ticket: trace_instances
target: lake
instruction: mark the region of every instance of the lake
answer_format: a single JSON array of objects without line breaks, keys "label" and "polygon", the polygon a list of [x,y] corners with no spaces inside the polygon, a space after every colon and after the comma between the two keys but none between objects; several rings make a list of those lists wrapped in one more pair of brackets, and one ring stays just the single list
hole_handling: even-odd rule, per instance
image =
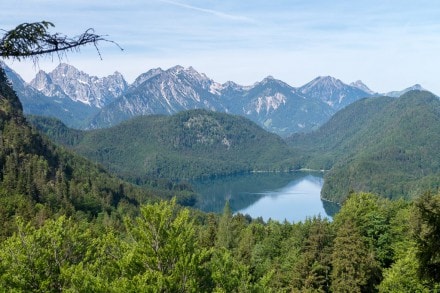
[{"label": "lake", "polygon": [[292,222],[304,221],[308,217],[319,216],[331,219],[335,213],[339,210],[339,206],[333,203],[321,200],[320,193],[323,183],[322,173],[318,172],[292,172],[288,173],[257,173],[228,176],[212,179],[200,180],[192,182],[195,189],[198,194],[197,202],[195,207],[207,212],[212,212],[221,213],[228,199],[233,212],[238,212],[249,215],[254,218],[260,217],[266,221],[270,218],[275,220],[282,221],[286,220]]}]

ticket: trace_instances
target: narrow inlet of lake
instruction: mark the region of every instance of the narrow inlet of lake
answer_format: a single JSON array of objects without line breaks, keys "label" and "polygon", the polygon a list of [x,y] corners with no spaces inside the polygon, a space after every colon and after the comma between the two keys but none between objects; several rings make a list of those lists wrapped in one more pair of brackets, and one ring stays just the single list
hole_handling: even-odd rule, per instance
[{"label": "narrow inlet of lake", "polygon": [[323,183],[322,173],[316,172],[293,172],[289,173],[258,173],[229,176],[206,180],[201,180],[192,182],[198,194],[197,203],[195,207],[203,211],[221,213],[226,202],[229,201],[232,211],[247,214],[254,218],[260,217],[266,221],[270,219],[281,221],[285,220],[292,222],[304,221],[307,217],[319,216],[331,219],[335,213],[339,210],[339,206],[335,204],[321,200],[320,194]]}]

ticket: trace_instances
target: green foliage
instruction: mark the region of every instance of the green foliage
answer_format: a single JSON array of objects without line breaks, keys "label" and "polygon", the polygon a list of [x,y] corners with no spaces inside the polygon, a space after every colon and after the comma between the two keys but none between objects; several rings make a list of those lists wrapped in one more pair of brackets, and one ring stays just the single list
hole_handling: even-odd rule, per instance
[{"label": "green foliage", "polygon": [[392,267],[384,271],[384,278],[379,287],[379,292],[431,292],[428,286],[419,280],[418,275],[419,266],[416,257],[415,250],[413,246],[406,251],[405,256],[399,259],[394,263]]},{"label": "green foliage", "polygon": [[375,261],[373,256],[358,230],[351,222],[347,221],[338,228],[333,249],[332,260],[333,269],[331,275],[331,286],[332,292],[371,292],[375,284],[371,280],[374,276],[378,265]]},{"label": "green foliage", "polygon": [[294,166],[289,158],[290,151],[286,144],[277,136],[263,130],[255,124],[242,117],[202,110],[192,110],[178,113],[172,116],[145,116],[136,118],[111,128],[82,132],[71,130],[51,119],[35,118],[31,120],[39,130],[43,131],[52,139],[69,147],[93,161],[99,162],[107,169],[125,178],[137,183],[149,183],[150,178],[160,178],[185,179],[229,174],[259,170],[269,171],[276,170],[289,170]]},{"label": "green foliage", "polygon": [[329,222],[320,218],[315,218],[310,224],[310,229],[306,238],[300,255],[294,265],[294,269],[293,280],[296,287],[301,288],[302,291],[317,292],[328,292],[330,287],[331,258],[334,235],[333,230]]},{"label": "green foliage", "polygon": [[64,279],[63,272],[68,266],[80,262],[87,248],[90,235],[90,231],[82,229],[64,217],[61,217],[56,220],[49,220],[39,229],[35,229],[29,224],[24,224],[21,219],[16,220],[18,228],[16,233],[1,244],[0,255],[0,287],[6,289],[12,289],[25,292],[52,292],[61,291],[64,286]]},{"label": "green foliage", "polygon": [[331,120],[314,133],[294,136],[288,141],[301,156],[304,167],[315,169],[327,169],[322,193],[324,198],[342,203],[351,191],[362,192],[372,192],[388,198],[413,198],[427,190],[435,191],[439,188],[440,156],[438,149],[440,142],[440,103],[439,98],[428,92],[412,91],[398,98],[380,97],[361,100],[350,105],[336,114]]},{"label": "green foliage", "polygon": [[21,104],[18,98],[12,88],[10,82],[9,82],[3,69],[0,68],[0,127],[6,119],[10,119],[13,116],[18,116],[22,113],[23,109]]},{"label": "green foliage", "polygon": [[[273,292],[434,292],[440,288],[438,283],[431,277],[423,276],[418,273],[432,267],[433,263],[424,264],[420,252],[427,247],[419,245],[418,228],[423,227],[422,236],[433,239],[437,236],[425,232],[430,230],[420,212],[421,205],[430,207],[435,206],[432,195],[414,204],[400,202],[394,203],[370,194],[352,194],[336,217],[334,223],[317,217],[297,223],[251,220],[239,214],[233,216],[226,205],[224,215],[193,213],[188,209],[179,207],[174,199],[169,202],[163,201],[142,206],[139,216],[127,217],[123,229],[116,229],[112,226],[104,226],[94,221],[75,220],[61,216],[53,220],[46,220],[37,228],[33,222],[25,223],[22,218],[17,218],[15,232],[0,243],[0,288],[5,291],[50,292]],[[235,237],[225,247],[218,239],[227,232]],[[382,252],[391,248],[392,253],[384,259]],[[425,253],[435,257],[437,251],[433,243],[433,251]],[[374,214],[384,217],[379,223]],[[229,224],[220,229],[222,220]],[[382,241],[382,236],[391,241]]]},{"label": "green foliage", "polygon": [[429,281],[440,283],[440,194],[434,196],[430,193],[425,193],[415,202],[416,214],[414,232],[417,250],[416,255],[419,262],[419,272],[421,276]]},{"label": "green foliage", "polygon": [[[32,220],[37,225],[41,225],[46,219],[63,214],[80,218],[94,219],[100,214],[113,214],[114,224],[121,220],[116,220],[119,213],[133,214],[137,212],[139,203],[144,203],[157,197],[151,191],[137,187],[111,176],[100,167],[83,158],[55,145],[31,128],[23,116],[20,102],[8,83],[2,69],[0,72],[0,189],[0,217],[2,221],[2,228],[0,232],[0,238],[10,235],[15,229],[14,218],[17,214],[27,221]],[[163,189],[156,194],[164,197],[180,193],[180,190],[168,192]]]},{"label": "green foliage", "polygon": [[164,290],[185,292],[196,291],[198,286],[197,281],[198,270],[207,254],[203,249],[198,249],[194,225],[190,219],[188,210],[176,211],[176,204],[173,200],[170,204],[163,202],[157,204],[146,206],[141,209],[141,217],[137,218],[136,225],[129,225],[129,232],[134,242],[134,249],[132,258],[133,266],[138,274],[140,273],[140,279],[147,284],[155,284],[161,286],[158,291]]},{"label": "green foliage", "polygon": [[233,232],[232,227],[232,211],[230,207],[229,201],[227,201],[225,205],[223,213],[219,221],[219,222],[216,239],[216,246],[219,247],[227,249],[231,249],[233,246],[233,244],[236,239],[232,233]]},{"label": "green foliage", "polygon": [[8,32],[4,35],[0,42],[0,56],[4,58],[16,57],[19,61],[21,56],[31,55],[34,50],[41,48],[40,42],[44,41],[44,37],[47,36],[47,28],[54,27],[54,23],[43,21],[42,22],[32,23],[25,23],[18,25],[15,29]]}]

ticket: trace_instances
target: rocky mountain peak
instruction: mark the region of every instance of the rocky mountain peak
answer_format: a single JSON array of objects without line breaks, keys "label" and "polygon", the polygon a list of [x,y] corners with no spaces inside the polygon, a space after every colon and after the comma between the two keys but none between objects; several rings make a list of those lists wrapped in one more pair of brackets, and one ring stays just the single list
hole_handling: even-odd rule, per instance
[{"label": "rocky mountain peak", "polygon": [[40,70],[36,75],[34,79],[29,83],[29,85],[40,92],[49,97],[55,97],[65,99],[63,98],[68,98],[68,97],[61,87],[56,83],[54,83],[51,76],[42,70]]},{"label": "rocky mountain peak", "polygon": [[182,71],[186,69],[184,67],[180,65],[175,65],[177,66],[172,67],[165,71],[171,74],[178,74]]},{"label": "rocky mountain peak", "polygon": [[368,93],[373,95],[374,94],[376,93],[373,91],[360,80],[358,80],[349,84],[351,85],[349,86],[352,86],[359,89],[364,91]]},{"label": "rocky mountain peak", "polygon": [[338,79],[335,78],[330,76],[319,76],[313,80],[302,87],[301,88],[301,92],[305,94],[309,92],[314,91],[318,89],[320,90],[331,89],[340,89],[344,87],[344,83]]},{"label": "rocky mountain peak", "polygon": [[163,73],[164,71],[159,67],[160,68],[151,69],[148,71],[138,76],[135,80],[131,86],[132,87],[136,87],[143,83],[144,82],[158,75]]},{"label": "rocky mountain peak", "polygon": [[68,64],[60,63],[54,70],[49,73],[45,73],[44,71],[40,71],[35,78],[31,81],[30,85],[41,92],[50,97],[65,98],[69,98],[74,101],[83,103],[92,107],[101,108],[120,96],[124,92],[128,86],[122,75],[118,72],[103,78],[99,78],[95,76],[91,76]]},{"label": "rocky mountain peak", "polygon": [[47,86],[52,83],[52,79],[50,77],[45,71],[41,70],[40,69],[33,80],[31,80],[30,85],[34,87],[36,89],[40,91],[44,91]]},{"label": "rocky mountain peak", "polygon": [[240,90],[244,88],[245,88],[245,87],[238,84],[232,81],[228,81],[223,84],[222,85],[222,89],[240,89]]},{"label": "rocky mountain peak", "polygon": [[407,89],[409,90],[414,90],[423,91],[425,90],[420,84],[416,84],[411,87]]},{"label": "rocky mountain peak", "polygon": [[303,86],[298,89],[303,94],[310,97],[318,99],[322,101],[327,104],[334,109],[338,110],[355,101],[362,98],[367,97],[373,95],[369,92],[354,86],[345,84],[340,80],[330,76],[320,76]]},{"label": "rocky mountain peak", "polygon": [[405,90],[398,91],[394,91],[383,94],[386,96],[393,97],[399,97],[404,94],[408,92],[413,90],[420,91],[424,91],[427,89],[424,89],[420,84],[416,84],[412,86],[404,89]]}]

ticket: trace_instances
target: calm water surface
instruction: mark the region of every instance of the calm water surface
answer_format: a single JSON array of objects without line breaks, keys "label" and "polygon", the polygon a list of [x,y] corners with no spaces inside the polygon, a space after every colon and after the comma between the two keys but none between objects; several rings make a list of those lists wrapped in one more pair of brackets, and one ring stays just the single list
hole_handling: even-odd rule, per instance
[{"label": "calm water surface", "polygon": [[229,176],[219,178],[192,182],[199,195],[196,207],[207,212],[216,212],[221,213],[226,202],[228,199],[233,212],[248,214],[254,218],[261,217],[266,221],[271,218],[275,220],[282,221],[286,220],[290,222],[302,221],[309,217],[318,216],[331,218],[339,208],[337,205],[321,200],[320,193],[323,183],[322,173],[298,172],[291,173],[261,173]]}]

